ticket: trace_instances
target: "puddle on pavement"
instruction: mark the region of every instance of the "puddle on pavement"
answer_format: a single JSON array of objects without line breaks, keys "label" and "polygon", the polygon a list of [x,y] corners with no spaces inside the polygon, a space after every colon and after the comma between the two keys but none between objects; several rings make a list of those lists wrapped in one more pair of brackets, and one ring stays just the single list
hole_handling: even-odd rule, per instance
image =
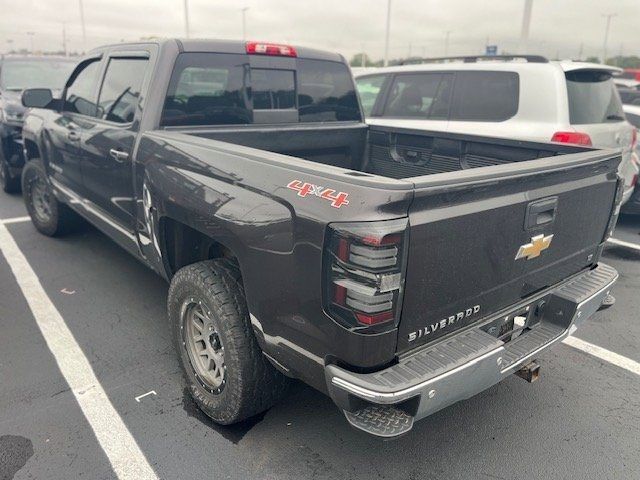
[{"label": "puddle on pavement", "polygon": [[266,413],[264,412],[239,423],[233,425],[225,426],[219,425],[215,423],[205,414],[200,410],[190,394],[188,387],[184,387],[182,405],[185,412],[191,417],[195,418],[209,428],[213,429],[225,438],[235,444],[238,444],[247,433],[256,425],[262,421]]},{"label": "puddle on pavement", "polygon": [[16,473],[25,466],[30,457],[34,454],[32,441],[24,437],[9,435],[0,436],[0,479],[5,480],[9,480],[13,479]]}]

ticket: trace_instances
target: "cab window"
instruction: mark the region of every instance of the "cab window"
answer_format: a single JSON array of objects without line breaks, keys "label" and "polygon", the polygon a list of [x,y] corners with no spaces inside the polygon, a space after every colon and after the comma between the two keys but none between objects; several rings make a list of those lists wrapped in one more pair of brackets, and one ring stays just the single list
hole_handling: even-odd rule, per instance
[{"label": "cab window", "polygon": [[118,123],[129,123],[133,121],[148,63],[148,58],[112,58],[109,62],[99,96],[98,109],[98,118]]},{"label": "cab window", "polygon": [[63,110],[93,117],[97,116],[97,86],[99,79],[101,61],[97,59],[84,65],[81,70],[67,89]]}]

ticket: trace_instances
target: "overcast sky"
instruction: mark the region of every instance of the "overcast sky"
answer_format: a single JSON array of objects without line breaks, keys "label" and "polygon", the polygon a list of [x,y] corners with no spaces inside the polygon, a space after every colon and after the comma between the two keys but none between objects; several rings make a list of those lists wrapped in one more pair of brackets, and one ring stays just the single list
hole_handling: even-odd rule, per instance
[{"label": "overcast sky", "polygon": [[[191,37],[240,39],[242,35],[241,8],[246,7],[247,38],[278,41],[335,50],[349,57],[363,49],[375,59],[383,56],[387,0],[188,0]],[[390,58],[413,55],[438,56],[445,54],[445,32],[450,31],[449,55],[483,53],[485,44],[497,44],[500,50],[517,51],[520,33],[524,0],[392,0]],[[608,52],[610,56],[620,53],[640,55],[640,0],[534,0],[528,52],[563,58],[577,58],[581,49],[584,56],[602,56],[605,27],[604,14],[617,14],[612,18]],[[183,0],[83,0],[86,26],[86,50],[105,43],[139,39],[146,36],[181,37],[185,35]],[[68,50],[83,50],[79,0],[0,0],[0,51],[30,47],[31,40],[35,50],[62,50],[63,21],[66,25]]]}]

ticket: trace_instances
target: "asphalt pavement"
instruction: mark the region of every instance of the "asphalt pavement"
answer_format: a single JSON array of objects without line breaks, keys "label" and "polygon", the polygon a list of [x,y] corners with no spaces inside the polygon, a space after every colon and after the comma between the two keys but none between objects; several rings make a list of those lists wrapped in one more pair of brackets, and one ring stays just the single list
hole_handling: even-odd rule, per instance
[{"label": "asphalt pavement", "polygon": [[[52,239],[38,234],[27,220],[20,196],[0,195],[0,219],[38,279],[42,289],[64,321],[114,409],[113,424],[121,420],[157,479],[176,479],[628,479],[640,478],[640,375],[562,343],[541,357],[541,379],[532,385],[514,376],[476,396],[420,421],[408,435],[387,443],[352,429],[330,399],[303,384],[295,384],[288,398],[262,415],[233,427],[218,427],[201,414],[187,395],[171,342],[165,314],[166,283],[89,225],[66,238]],[[92,392],[70,387],[68,369],[51,351],[33,311],[7,260],[0,254],[0,479],[117,479],[116,470],[88,417],[84,396]],[[594,315],[575,336],[640,363],[640,289],[640,250],[611,245],[603,258],[622,274],[613,292],[618,301],[612,309]],[[640,220],[623,217],[614,237],[640,245]]]}]

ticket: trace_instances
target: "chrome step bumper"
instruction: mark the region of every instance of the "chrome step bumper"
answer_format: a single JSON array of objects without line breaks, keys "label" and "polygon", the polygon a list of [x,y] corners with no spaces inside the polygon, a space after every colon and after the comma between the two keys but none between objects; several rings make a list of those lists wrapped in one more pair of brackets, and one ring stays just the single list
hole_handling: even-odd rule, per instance
[{"label": "chrome step bumper", "polygon": [[461,332],[432,345],[428,345],[385,370],[366,374],[354,373],[334,365],[327,366],[325,371],[329,392],[336,404],[344,410],[347,418],[353,426],[379,436],[394,436],[409,431],[414,422],[461,400],[469,398],[497,383],[520,368],[542,351],[573,333],[579,324],[599,309],[618,277],[617,271],[609,266],[601,264],[594,269],[583,273],[556,287],[544,295],[545,308],[536,324],[516,338],[507,343],[485,332],[481,325]]}]

